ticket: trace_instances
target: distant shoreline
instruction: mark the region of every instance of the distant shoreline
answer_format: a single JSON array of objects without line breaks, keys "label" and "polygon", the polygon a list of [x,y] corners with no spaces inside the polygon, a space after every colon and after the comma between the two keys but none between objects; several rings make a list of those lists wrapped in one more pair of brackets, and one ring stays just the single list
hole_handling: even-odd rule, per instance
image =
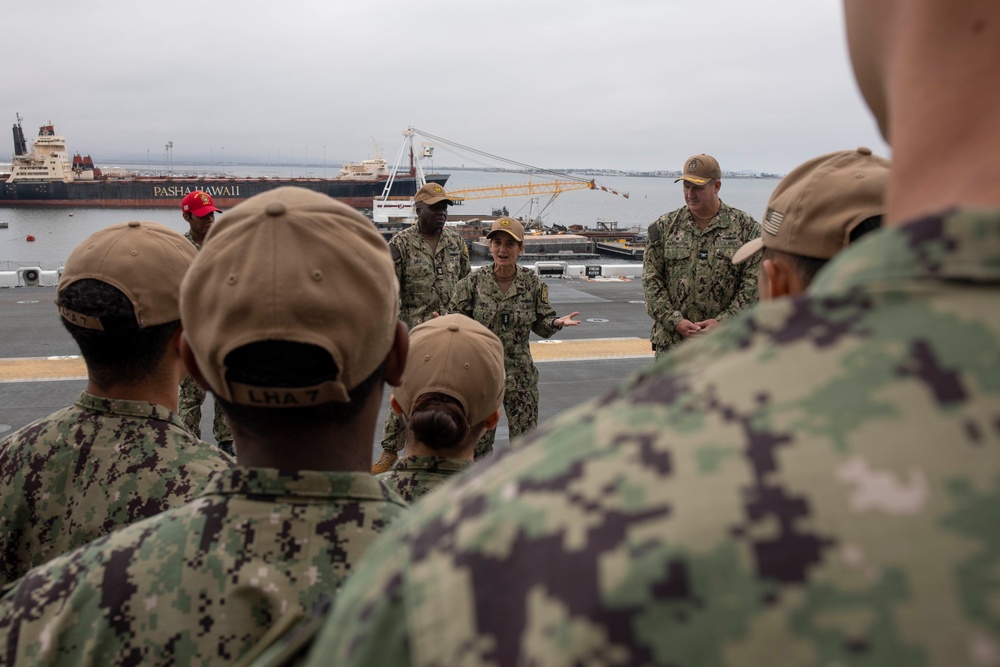
[{"label": "distant shoreline", "polygon": [[[434,166],[433,173],[457,171],[495,173],[552,175],[558,173],[575,176],[590,177],[626,177],[675,179],[680,177],[681,172],[677,170],[630,170],[591,168],[577,168],[536,170],[516,169],[494,167]],[[239,161],[222,164],[218,161],[196,160],[198,161],[184,161],[184,166],[211,169],[224,169],[230,172],[239,167],[284,169],[291,168],[311,170],[335,170],[341,168],[344,163],[338,162],[321,163],[303,162],[286,162],[280,163]],[[723,172],[722,179],[782,179],[784,174],[743,170],[736,172]],[[102,166],[122,165],[132,167],[142,167],[143,162],[134,159],[109,157],[100,159]],[[158,170],[160,165],[152,162],[148,167],[154,171]]]}]

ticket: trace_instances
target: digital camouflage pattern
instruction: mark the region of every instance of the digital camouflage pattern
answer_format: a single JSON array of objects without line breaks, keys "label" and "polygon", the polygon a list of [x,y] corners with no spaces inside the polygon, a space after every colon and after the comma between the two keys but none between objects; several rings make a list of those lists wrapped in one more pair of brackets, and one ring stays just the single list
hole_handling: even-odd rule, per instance
[{"label": "digital camouflage pattern", "polygon": [[14,580],[33,567],[116,529],[186,503],[203,489],[212,473],[227,469],[236,464],[231,458],[192,436],[169,409],[151,402],[105,399],[83,392],[72,407],[65,408],[20,429],[0,441],[0,586]]},{"label": "digital camouflage pattern", "polygon": [[458,281],[467,276],[471,269],[468,246],[458,234],[446,227],[442,229],[436,248],[433,253],[430,246],[420,233],[419,227],[415,224],[390,238],[389,246],[400,288],[400,318],[410,329],[431,318],[433,312],[444,313]]},{"label": "digital camouflage pattern", "polygon": [[696,322],[714,318],[722,322],[757,302],[759,255],[738,266],[732,264],[732,255],[745,243],[761,235],[760,225],[748,214],[722,203],[719,214],[701,231],[686,206],[664,215],[649,226],[647,244],[644,252],[642,280],[647,311],[652,319],[651,341],[654,351],[662,352],[684,340],[675,327],[684,319]]},{"label": "digital camouflage pattern", "polygon": [[[538,373],[530,353],[530,332],[547,339],[562,328],[554,323],[557,316],[549,301],[547,285],[529,268],[518,266],[516,276],[505,294],[496,282],[492,264],[477,269],[456,285],[455,293],[448,308],[448,313],[461,313],[478,321],[497,335],[503,345],[506,378],[503,404],[508,423],[510,440],[528,433],[536,427],[538,415]],[[476,445],[475,458],[479,459],[492,453],[496,429],[489,429]]]},{"label": "digital camouflage pattern", "polygon": [[379,532],[406,507],[368,473],[321,472],[305,471],[286,473],[271,469],[238,467],[216,477],[202,496],[186,505],[118,531],[28,573],[4,598],[0,599],[0,663],[67,665],[72,664],[229,665],[261,645],[269,629],[279,630],[296,622],[325,596],[332,596]]},{"label": "digital camouflage pattern", "polygon": [[421,501],[377,543],[342,593],[311,654],[310,665],[588,665],[759,666],[763,665],[986,666],[1000,661],[1000,266],[1000,212],[959,211],[872,233],[830,262],[804,296],[762,304],[705,338],[685,344],[608,395],[543,426],[520,449],[475,467]]},{"label": "digital camouflage pattern", "polygon": [[[201,432],[202,406],[205,400],[207,393],[192,377],[188,376],[182,380],[179,391],[178,412],[182,421],[191,433],[200,438]],[[219,404],[214,401],[214,410],[212,431],[214,439],[219,443],[231,443],[234,439],[226,417]],[[183,235],[200,251],[202,246],[194,240],[190,230]]]},{"label": "digital camouflage pattern", "polygon": [[[201,437],[202,406],[208,393],[190,376],[186,376],[182,381],[180,385],[178,401],[178,413],[186,428],[197,437]],[[233,442],[233,436],[225,415],[218,402],[214,402],[214,411],[212,433],[217,442]]]},{"label": "digital camouflage pattern", "polygon": [[[434,312],[444,314],[458,281],[470,273],[471,265],[468,246],[458,234],[446,227],[442,229],[437,245],[434,251],[420,233],[416,224],[394,235],[388,243],[400,288],[400,318],[410,329],[431,318]],[[401,417],[389,410],[384,424],[381,445],[384,450],[399,452],[405,444],[405,426]]]},{"label": "digital camouflage pattern", "polygon": [[436,488],[456,474],[471,466],[473,461],[433,456],[407,456],[397,460],[392,469],[376,476],[383,484],[395,492],[408,503],[412,503]]}]

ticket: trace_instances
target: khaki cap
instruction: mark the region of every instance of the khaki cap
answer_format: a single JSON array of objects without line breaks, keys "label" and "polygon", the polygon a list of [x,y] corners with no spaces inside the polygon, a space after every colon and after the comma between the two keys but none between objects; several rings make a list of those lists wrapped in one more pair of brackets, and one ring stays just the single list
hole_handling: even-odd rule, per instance
[{"label": "khaki cap", "polygon": [[420,396],[430,393],[440,393],[452,397],[462,405],[469,423],[473,425],[480,423],[499,408],[503,399],[505,379],[503,346],[498,337],[478,322],[462,314],[451,314],[432,319],[417,326],[410,333],[409,357],[402,384],[394,389],[393,393],[408,418],[411,414],[413,406]]},{"label": "khaki cap", "polygon": [[[322,194],[298,187],[282,187],[259,194],[229,210],[213,227],[211,239],[197,256],[181,288],[181,312],[186,337],[208,385],[218,396],[233,403],[263,407],[298,407],[330,402],[349,402],[348,393],[381,365],[393,344],[398,318],[398,285],[387,244],[370,221],[351,208]],[[296,388],[255,387],[227,380],[226,355],[240,347],[262,341],[287,341],[314,345],[328,352],[339,370],[337,378],[315,386]]]},{"label": "khaki cap", "polygon": [[58,293],[80,279],[94,279],[110,285],[123,292],[133,305],[136,321],[127,323],[102,321],[100,317],[79,313],[59,306],[61,316],[74,324],[88,329],[103,330],[154,326],[180,320],[179,294],[182,281],[197,252],[192,244],[175,230],[154,222],[132,221],[111,226],[94,233],[73,250],[67,260],[57,288]]},{"label": "khaki cap", "polygon": [[733,264],[741,264],[765,247],[801,256],[822,259],[830,259],[849,244],[851,231],[865,219],[884,214],[884,195],[889,173],[890,161],[873,154],[869,148],[861,147],[855,150],[835,152],[812,159],[793,169],[778,185],[770,197],[762,223],[762,235],[741,247],[733,256]]},{"label": "khaki cap", "polygon": [[524,234],[524,229],[522,224],[518,221],[509,217],[501,217],[493,222],[490,230],[486,237],[488,239],[500,233],[506,233],[519,242],[523,242]]},{"label": "khaki cap", "polygon": [[414,197],[414,202],[418,203],[422,202],[428,205],[433,205],[445,200],[450,205],[455,204],[448,196],[446,192],[442,186],[436,183],[427,183],[418,191]]},{"label": "khaki cap", "polygon": [[682,172],[682,176],[674,181],[675,183],[682,180],[690,182],[696,185],[704,185],[712,180],[721,178],[721,170],[719,164],[715,158],[706,154],[698,154],[690,157],[685,163]]}]

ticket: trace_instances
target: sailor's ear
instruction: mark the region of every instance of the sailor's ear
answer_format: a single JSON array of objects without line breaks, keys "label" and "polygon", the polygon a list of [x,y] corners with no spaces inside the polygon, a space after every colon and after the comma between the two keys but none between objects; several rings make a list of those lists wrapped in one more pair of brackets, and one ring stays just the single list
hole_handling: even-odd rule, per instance
[{"label": "sailor's ear", "polygon": [[499,406],[496,411],[490,415],[484,420],[487,431],[488,430],[495,428],[499,422],[501,417],[501,410]]},{"label": "sailor's ear", "polygon": [[179,345],[181,358],[187,371],[200,387],[206,390],[209,389],[203,374],[197,364],[193,351],[190,347],[183,331],[181,331]]},{"label": "sailor's ear", "polygon": [[[770,299],[776,299],[788,296],[794,296],[802,293],[808,285],[802,278],[797,268],[783,257],[779,256],[772,258],[764,259],[760,265],[767,278],[767,284],[766,288],[769,292]],[[765,295],[761,300],[767,300]]]},{"label": "sailor's ear", "polygon": [[391,386],[397,386],[401,384],[409,349],[409,338],[407,325],[401,321],[397,321],[396,330],[394,341],[386,358],[384,376],[385,382]]}]

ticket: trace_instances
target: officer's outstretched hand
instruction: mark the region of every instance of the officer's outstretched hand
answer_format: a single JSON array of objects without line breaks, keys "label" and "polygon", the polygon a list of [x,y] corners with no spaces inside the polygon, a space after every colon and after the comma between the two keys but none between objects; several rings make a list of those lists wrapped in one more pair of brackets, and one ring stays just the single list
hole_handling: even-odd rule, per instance
[{"label": "officer's outstretched hand", "polygon": [[577,310],[568,315],[558,318],[554,319],[554,324],[559,327],[571,326],[575,326],[581,324],[581,321],[573,320],[572,318],[580,314]]}]

